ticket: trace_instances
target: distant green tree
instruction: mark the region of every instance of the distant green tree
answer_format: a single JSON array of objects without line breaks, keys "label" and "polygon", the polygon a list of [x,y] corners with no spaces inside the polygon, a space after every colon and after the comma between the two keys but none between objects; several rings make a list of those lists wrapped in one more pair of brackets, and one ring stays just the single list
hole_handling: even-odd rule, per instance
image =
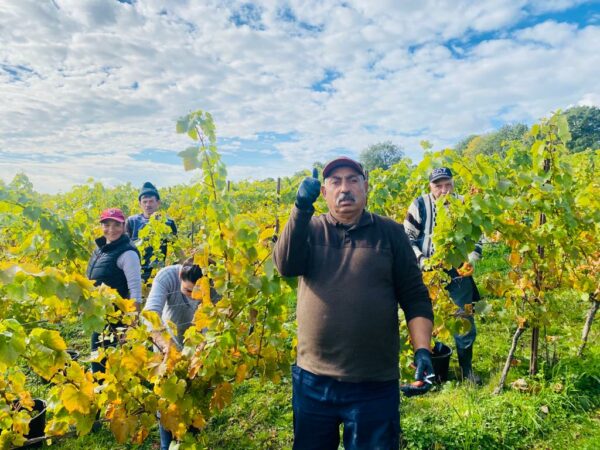
[{"label": "distant green tree", "polygon": [[294,177],[301,177],[308,176],[307,173],[308,171],[310,176],[311,173],[312,175],[312,168],[317,168],[319,173],[322,173],[325,164],[319,161],[315,161],[311,166],[296,172],[291,176]]},{"label": "distant green tree", "polygon": [[399,161],[404,157],[404,153],[400,146],[394,144],[390,141],[373,144],[362,151],[359,156],[359,160],[365,169],[370,171],[377,168],[387,169]]},{"label": "distant green tree", "polygon": [[492,155],[494,154],[505,155],[511,141],[525,141],[529,138],[524,137],[528,131],[528,126],[524,124],[519,123],[515,124],[508,124],[495,131],[480,135],[471,135],[459,142],[456,146],[456,150],[465,156],[470,157],[474,157],[478,154]]},{"label": "distant green tree", "polygon": [[600,108],[584,106],[568,108],[564,113],[567,119],[572,139],[567,145],[571,152],[576,153],[586,150],[587,148],[596,149],[600,149]]},{"label": "distant green tree", "polygon": [[474,139],[478,137],[479,136],[475,134],[471,134],[457,143],[455,147],[455,149],[458,153],[462,154],[467,148],[473,139]]}]

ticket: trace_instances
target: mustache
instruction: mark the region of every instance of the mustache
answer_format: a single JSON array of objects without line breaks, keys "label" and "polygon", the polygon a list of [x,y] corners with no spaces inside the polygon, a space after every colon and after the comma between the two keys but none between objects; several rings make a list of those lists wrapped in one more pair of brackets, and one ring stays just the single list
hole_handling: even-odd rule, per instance
[{"label": "mustache", "polygon": [[341,193],[336,199],[336,205],[338,205],[343,201],[350,201],[355,202],[356,200],[353,194],[348,192],[344,192],[346,193]]}]

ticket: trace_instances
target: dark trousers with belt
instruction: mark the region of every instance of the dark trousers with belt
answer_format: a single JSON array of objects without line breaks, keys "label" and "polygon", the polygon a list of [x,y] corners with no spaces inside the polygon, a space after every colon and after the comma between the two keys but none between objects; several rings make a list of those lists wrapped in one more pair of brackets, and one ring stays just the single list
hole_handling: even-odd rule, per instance
[{"label": "dark trousers with belt", "polygon": [[343,435],[344,449],[349,450],[395,450],[399,448],[401,435],[399,407],[399,380],[380,382],[363,382],[355,383],[338,381],[330,377],[315,375],[295,365],[292,367],[293,387],[294,437],[294,450],[337,450],[340,442],[340,424],[344,427]]}]

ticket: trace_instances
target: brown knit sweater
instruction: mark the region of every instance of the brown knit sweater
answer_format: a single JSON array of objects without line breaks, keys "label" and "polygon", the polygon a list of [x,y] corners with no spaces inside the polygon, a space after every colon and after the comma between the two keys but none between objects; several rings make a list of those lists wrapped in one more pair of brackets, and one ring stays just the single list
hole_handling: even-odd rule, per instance
[{"label": "brown knit sweater", "polygon": [[392,220],[365,211],[358,224],[348,227],[338,222],[329,214],[312,217],[312,211],[299,210],[295,206],[274,251],[273,259],[282,276],[299,276],[297,313],[298,329],[298,348],[297,365],[314,374],[329,376],[342,381],[387,381],[399,378],[399,336],[398,303],[402,307],[407,322],[418,316],[433,320],[432,306],[411,246],[402,226]]}]

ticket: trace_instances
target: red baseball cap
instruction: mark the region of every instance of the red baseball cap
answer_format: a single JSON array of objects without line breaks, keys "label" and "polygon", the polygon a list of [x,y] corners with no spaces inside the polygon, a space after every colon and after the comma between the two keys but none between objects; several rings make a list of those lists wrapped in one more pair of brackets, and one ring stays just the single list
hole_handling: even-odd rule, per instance
[{"label": "red baseball cap", "polygon": [[361,164],[354,160],[350,158],[345,156],[341,156],[331,161],[326,164],[323,170],[323,179],[327,178],[331,173],[334,170],[339,167],[350,167],[355,170],[361,175],[365,178],[365,173],[363,168]]},{"label": "red baseball cap", "polygon": [[125,217],[121,209],[115,208],[109,208],[104,210],[101,214],[100,218],[100,222],[102,222],[106,220],[113,220],[122,223],[126,222],[125,221]]}]

